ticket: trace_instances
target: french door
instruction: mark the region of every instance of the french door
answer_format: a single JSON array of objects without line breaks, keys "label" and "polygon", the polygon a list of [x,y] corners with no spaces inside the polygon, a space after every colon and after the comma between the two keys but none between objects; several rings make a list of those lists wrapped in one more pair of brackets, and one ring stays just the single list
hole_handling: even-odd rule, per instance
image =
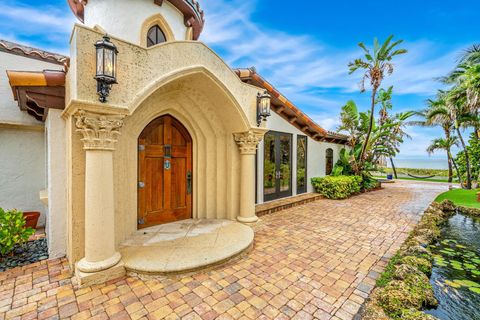
[{"label": "french door", "polygon": [[293,195],[292,194],[292,134],[270,131],[265,135],[264,142],[264,201],[269,201]]}]

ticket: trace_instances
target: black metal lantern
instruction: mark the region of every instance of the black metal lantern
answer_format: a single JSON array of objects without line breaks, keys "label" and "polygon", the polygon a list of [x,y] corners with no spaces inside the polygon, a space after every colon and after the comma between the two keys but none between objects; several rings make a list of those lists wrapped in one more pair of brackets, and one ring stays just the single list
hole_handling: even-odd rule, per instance
[{"label": "black metal lantern", "polygon": [[266,121],[266,120],[271,114],[270,115],[271,105],[271,98],[270,94],[266,91],[262,94],[263,93],[258,93],[257,98],[257,125],[260,126],[262,122],[262,121]]},{"label": "black metal lantern", "polygon": [[97,81],[97,93],[98,93],[100,102],[104,103],[107,102],[107,98],[111,89],[112,85],[117,83],[116,75],[116,71],[117,57],[118,51],[115,45],[111,42],[109,36],[105,35],[102,40],[100,40],[95,43],[96,53],[96,74],[95,78]]}]

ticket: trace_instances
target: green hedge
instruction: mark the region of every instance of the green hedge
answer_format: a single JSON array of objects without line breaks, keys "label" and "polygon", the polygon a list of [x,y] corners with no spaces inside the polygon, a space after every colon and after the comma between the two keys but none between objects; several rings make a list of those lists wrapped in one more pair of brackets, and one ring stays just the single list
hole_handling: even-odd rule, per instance
[{"label": "green hedge", "polygon": [[345,199],[361,191],[361,186],[362,178],[358,176],[328,176],[321,178],[312,178],[311,180],[312,184],[316,191],[324,196],[329,199]]}]

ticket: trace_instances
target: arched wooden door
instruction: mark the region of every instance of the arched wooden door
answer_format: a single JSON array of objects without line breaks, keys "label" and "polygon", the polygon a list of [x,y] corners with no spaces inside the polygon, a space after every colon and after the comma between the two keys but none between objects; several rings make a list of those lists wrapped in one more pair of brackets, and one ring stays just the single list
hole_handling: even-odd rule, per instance
[{"label": "arched wooden door", "polygon": [[166,115],[152,121],[143,131],[138,140],[138,175],[139,179],[138,186],[138,228],[140,229],[166,223],[192,218],[192,139],[185,127],[173,117]]}]

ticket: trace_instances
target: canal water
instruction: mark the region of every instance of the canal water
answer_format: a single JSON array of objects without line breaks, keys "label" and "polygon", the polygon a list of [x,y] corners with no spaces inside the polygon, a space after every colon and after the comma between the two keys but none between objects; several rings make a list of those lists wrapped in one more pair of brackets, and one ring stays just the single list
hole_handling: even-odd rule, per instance
[{"label": "canal water", "polygon": [[435,309],[429,310],[425,312],[443,320],[480,320],[480,219],[458,214],[448,220],[449,221],[442,227],[441,241],[431,247],[434,257],[434,267],[432,272],[431,283],[435,291],[435,295],[439,302],[439,306]]}]

